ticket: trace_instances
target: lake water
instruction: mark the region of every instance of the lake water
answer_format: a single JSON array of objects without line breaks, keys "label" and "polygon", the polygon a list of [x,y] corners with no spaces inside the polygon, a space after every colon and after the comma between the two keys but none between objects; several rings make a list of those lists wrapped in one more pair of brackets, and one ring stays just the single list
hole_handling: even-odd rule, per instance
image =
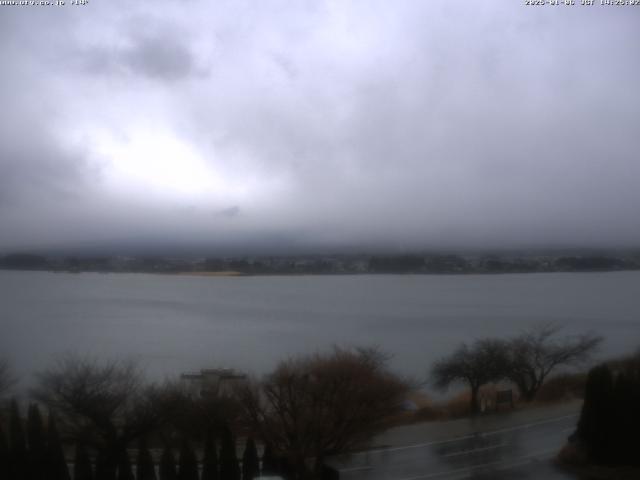
[{"label": "lake water", "polygon": [[391,366],[399,371],[423,379],[432,361],[454,349],[460,342],[487,336],[508,336],[540,322],[553,321],[564,324],[567,335],[591,330],[606,336],[600,356],[631,352],[640,346],[640,272],[489,275],[401,275],[242,277],[204,277],[134,274],[65,274],[0,271],[0,356],[7,356],[25,384],[34,372],[47,367],[57,354],[73,351],[111,358],[134,357],[156,378],[205,367],[229,366],[258,374],[266,372],[287,355],[325,349],[333,345],[379,345],[394,355]]}]

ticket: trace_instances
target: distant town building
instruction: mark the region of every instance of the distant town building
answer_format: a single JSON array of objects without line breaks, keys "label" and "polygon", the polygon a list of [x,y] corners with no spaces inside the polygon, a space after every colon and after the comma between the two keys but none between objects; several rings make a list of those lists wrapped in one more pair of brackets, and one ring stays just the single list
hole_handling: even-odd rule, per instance
[{"label": "distant town building", "polygon": [[247,381],[247,375],[228,368],[219,368],[215,369],[203,369],[198,372],[190,372],[181,374],[180,379],[187,390],[193,395],[197,397],[204,397],[210,395],[227,395],[231,394],[236,385],[242,384]]}]

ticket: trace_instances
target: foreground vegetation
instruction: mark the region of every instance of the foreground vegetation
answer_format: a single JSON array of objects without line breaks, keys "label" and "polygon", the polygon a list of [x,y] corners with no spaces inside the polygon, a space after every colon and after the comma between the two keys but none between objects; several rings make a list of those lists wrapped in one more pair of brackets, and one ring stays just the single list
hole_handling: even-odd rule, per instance
[{"label": "foreground vegetation", "polygon": [[[108,480],[132,479],[134,469],[139,479],[154,479],[157,472],[149,465],[158,464],[159,480],[211,480],[250,480],[259,475],[276,474],[289,479],[332,478],[333,473],[323,462],[328,456],[363,447],[372,435],[383,428],[385,419],[398,413],[408,390],[407,383],[387,369],[387,358],[375,349],[336,349],[331,352],[286,360],[262,380],[249,380],[228,391],[212,389],[195,394],[179,382],[168,382],[161,385],[147,385],[135,365],[125,362],[102,363],[75,356],[65,357],[49,370],[41,373],[30,396],[38,403],[30,405],[25,434],[18,406],[14,400],[0,425],[9,425],[9,442],[0,434],[0,467],[11,480],[68,479],[63,450],[69,459],[74,448],[74,478]],[[44,427],[38,404],[49,409],[49,420]],[[238,460],[236,437],[243,437],[244,455]],[[262,452],[260,459],[254,438],[259,440]]]},{"label": "foreground vegetation", "polygon": [[[179,380],[150,385],[135,364],[128,362],[102,362],[73,355],[62,358],[47,371],[41,372],[30,394],[32,402],[24,419],[15,400],[0,417],[0,470],[11,480],[67,479],[67,462],[71,465],[76,479],[127,480],[135,478],[169,480],[250,480],[260,475],[276,474],[291,480],[335,478],[335,473],[325,465],[326,458],[364,448],[374,435],[398,421],[425,419],[424,410],[407,415],[406,404],[412,394],[410,382],[389,371],[388,357],[376,348],[335,348],[331,352],[287,359],[262,379],[246,379],[229,389],[214,385],[194,390]],[[509,383],[518,388],[520,401],[527,403],[550,392],[555,380],[547,382],[549,375],[558,367],[585,363],[602,339],[590,334],[574,337],[559,337],[557,328],[546,324],[510,339],[480,339],[470,345],[462,344],[455,352],[435,363],[431,371],[433,384],[443,388],[457,381],[469,385],[466,413],[479,413],[479,392],[496,382]],[[0,362],[0,396],[14,384],[7,363]],[[41,408],[48,409],[47,422],[42,421]]]},{"label": "foreground vegetation", "polygon": [[601,364],[591,369],[588,374],[585,389],[584,402],[576,432],[572,436],[569,444],[561,453],[560,458],[563,462],[589,474],[592,478],[640,478],[640,460],[637,435],[640,430],[640,352],[633,356]]}]

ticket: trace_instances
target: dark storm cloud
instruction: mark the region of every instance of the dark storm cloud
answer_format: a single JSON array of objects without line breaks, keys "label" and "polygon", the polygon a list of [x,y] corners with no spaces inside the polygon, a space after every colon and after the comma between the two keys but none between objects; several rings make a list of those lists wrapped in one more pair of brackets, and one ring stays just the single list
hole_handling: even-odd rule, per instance
[{"label": "dark storm cloud", "polygon": [[122,57],[133,71],[140,72],[149,76],[170,79],[175,79],[188,76],[192,69],[192,63],[189,51],[185,45],[178,43],[166,41],[166,35],[150,38],[145,38],[139,39],[137,44],[131,49],[123,53]]},{"label": "dark storm cloud", "polygon": [[[203,241],[259,243],[260,238],[283,238],[312,245],[376,244],[412,248],[447,245],[638,244],[640,226],[631,220],[640,201],[637,122],[640,98],[633,83],[640,73],[640,60],[634,47],[640,39],[640,9],[600,7],[530,8],[508,1],[456,4],[449,2],[273,2],[181,2],[101,3],[86,9],[33,14],[16,8],[0,20],[4,65],[0,100],[5,104],[0,163],[0,218],[14,225],[12,239],[38,229],[16,220],[23,213],[47,226],[52,208],[67,223],[59,241],[77,241],[73,225],[99,226],[122,239],[136,231],[160,235],[178,231]],[[18,207],[15,198],[32,207],[48,191],[48,209]],[[70,194],[82,199],[70,207]]]},{"label": "dark storm cloud", "polygon": [[127,37],[127,46],[97,46],[91,49],[83,51],[79,56],[80,68],[90,73],[101,76],[116,75],[139,75],[153,79],[172,81],[183,79],[197,73],[204,74],[203,70],[198,72],[194,63],[188,44],[180,38],[179,32],[174,32],[166,29],[150,33],[130,32]]},{"label": "dark storm cloud", "polygon": [[63,126],[58,124],[58,111],[63,107],[57,104],[58,99],[49,95],[52,90],[56,91],[52,81],[50,86],[45,85],[49,79],[44,76],[40,67],[22,54],[20,42],[14,38],[2,43],[0,54],[10,68],[4,69],[0,78],[0,103],[2,107],[2,125],[0,129],[0,207],[15,209],[14,214],[26,205],[81,197],[87,193],[87,187],[100,172],[87,161],[86,154],[79,145],[72,145],[62,139]]},{"label": "dark storm cloud", "polygon": [[31,203],[32,200],[45,201],[60,199],[80,198],[81,192],[84,187],[85,175],[90,175],[90,169],[85,170],[84,159],[81,152],[65,151],[51,139],[45,137],[39,133],[35,133],[29,145],[12,145],[11,139],[0,138],[0,156],[3,160],[0,164],[0,204],[20,206],[24,202]]}]

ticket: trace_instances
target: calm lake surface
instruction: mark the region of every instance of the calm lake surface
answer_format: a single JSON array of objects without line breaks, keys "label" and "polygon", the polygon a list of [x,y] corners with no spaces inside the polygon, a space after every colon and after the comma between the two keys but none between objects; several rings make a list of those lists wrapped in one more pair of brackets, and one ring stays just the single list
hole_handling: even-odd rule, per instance
[{"label": "calm lake surface", "polygon": [[244,277],[202,277],[136,274],[66,274],[0,271],[0,356],[7,356],[25,384],[34,372],[47,367],[57,354],[74,351],[112,358],[137,357],[151,376],[160,377],[206,367],[230,366],[258,374],[268,371],[278,360],[292,354],[327,348],[334,344],[379,345],[394,355],[392,366],[400,372],[423,378],[433,360],[453,350],[460,342],[491,335],[512,335],[539,322],[554,321],[564,324],[567,335],[591,330],[606,336],[599,356],[630,352],[640,347],[640,272],[488,275],[399,275]]}]

